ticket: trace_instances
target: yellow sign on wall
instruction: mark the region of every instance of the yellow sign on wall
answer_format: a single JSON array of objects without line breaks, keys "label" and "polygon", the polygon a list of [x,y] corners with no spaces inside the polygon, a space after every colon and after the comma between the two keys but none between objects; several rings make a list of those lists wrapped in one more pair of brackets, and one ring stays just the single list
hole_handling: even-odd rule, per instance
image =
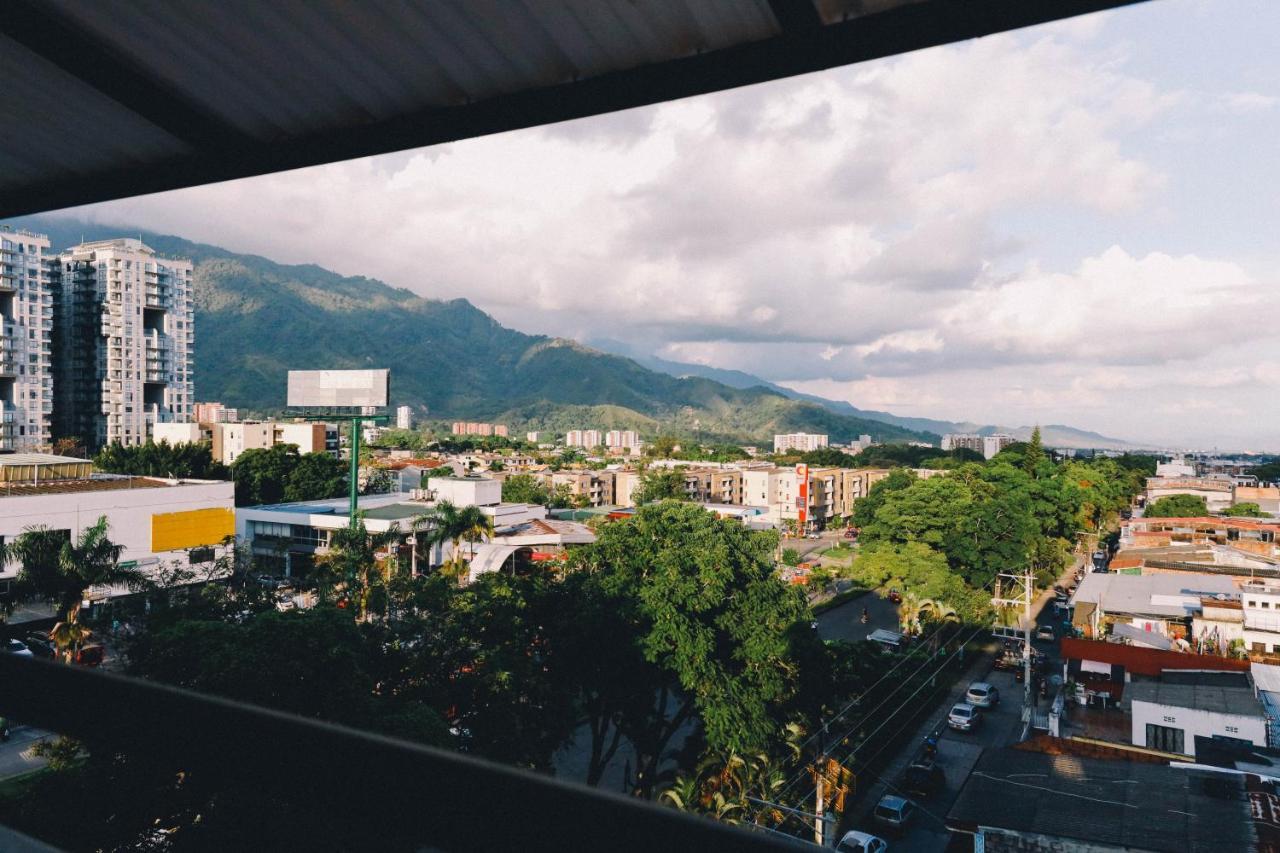
[{"label": "yellow sign on wall", "polygon": [[233,508],[211,508],[152,515],[151,550],[156,553],[220,544],[225,538],[235,534],[235,518]]}]

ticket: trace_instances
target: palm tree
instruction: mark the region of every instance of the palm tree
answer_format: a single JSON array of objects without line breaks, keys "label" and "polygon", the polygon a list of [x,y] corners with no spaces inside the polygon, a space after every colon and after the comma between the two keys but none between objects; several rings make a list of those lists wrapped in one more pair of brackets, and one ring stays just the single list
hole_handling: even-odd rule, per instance
[{"label": "palm tree", "polygon": [[469,557],[474,558],[475,544],[486,539],[491,539],[494,535],[494,526],[491,518],[475,506],[468,506],[459,511],[459,525],[461,529],[460,538],[470,544]]},{"label": "palm tree", "polygon": [[134,566],[121,566],[119,558],[123,549],[108,538],[109,525],[106,517],[102,516],[73,541],[65,531],[36,526],[26,528],[5,551],[5,561],[22,564],[18,576],[18,584],[25,594],[55,602],[60,620],[76,625],[86,590],[96,586],[124,585],[132,590],[146,587],[146,576]]},{"label": "palm tree", "polygon": [[447,542],[452,543],[455,554],[461,541],[467,541],[470,545],[469,558],[474,557],[474,546],[476,542],[492,537],[494,533],[492,519],[475,506],[458,507],[447,501],[440,501],[430,511],[415,518],[412,523],[412,528],[420,542],[429,549]]},{"label": "palm tree", "polygon": [[[401,535],[397,525],[392,524],[387,531],[370,535],[362,517],[358,514],[354,526],[337,529],[332,532],[328,551],[315,559],[330,588],[342,584],[348,589],[355,589],[358,601],[357,621],[366,621],[368,614],[368,604],[373,585],[373,573],[380,568],[378,552],[397,543]],[[383,583],[389,581],[391,556],[381,561]]]}]

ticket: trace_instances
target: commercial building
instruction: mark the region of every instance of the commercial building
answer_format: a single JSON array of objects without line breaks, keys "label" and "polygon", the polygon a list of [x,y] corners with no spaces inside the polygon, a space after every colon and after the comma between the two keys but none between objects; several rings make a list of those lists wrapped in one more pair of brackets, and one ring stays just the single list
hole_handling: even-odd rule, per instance
[{"label": "commercial building", "polygon": [[1073,622],[1090,637],[1105,637],[1113,624],[1125,624],[1172,639],[1192,638],[1192,620],[1202,612],[1202,600],[1216,597],[1233,598],[1237,596],[1237,587],[1229,576],[1186,572],[1175,574],[1129,575],[1114,573],[1091,573],[1085,576],[1072,596]]},{"label": "commercial building", "polygon": [[412,428],[413,419],[411,406],[403,405],[396,408],[396,417],[395,424],[397,429],[408,430]]},{"label": "commercial building", "polygon": [[192,420],[198,423],[233,423],[239,421],[239,413],[237,409],[226,407],[220,402],[199,402],[194,404]]},{"label": "commercial building", "polygon": [[130,445],[143,444],[150,436],[153,423],[193,419],[194,309],[190,260],[164,259],[137,238],[121,238],[80,244],[61,253],[51,268],[56,290],[56,364],[53,428],[55,437],[76,436],[93,448],[114,442]]},{"label": "commercial building", "polygon": [[[41,454],[13,454],[0,457],[0,541],[10,543],[31,525],[42,525],[74,538],[103,517],[109,522],[109,539],[122,546],[121,561],[154,576],[163,568],[184,568],[199,564],[209,564],[224,551],[224,540],[235,533],[234,484],[230,482],[91,474],[91,464],[85,460]],[[91,589],[90,600],[97,600],[128,592],[124,589]],[[13,579],[21,567],[10,563],[0,570],[0,579]]]},{"label": "commercial building", "polygon": [[1226,509],[1232,504],[1234,484],[1230,478],[1173,476],[1169,477],[1147,477],[1144,499],[1147,506],[1161,498],[1173,495],[1188,494],[1203,498],[1209,511],[1213,512]]},{"label": "commercial building", "polygon": [[807,452],[828,447],[828,435],[818,434],[792,433],[794,434],[778,434],[774,436],[774,453],[784,453],[792,451]]},{"label": "commercial building", "polygon": [[53,343],[55,295],[50,279],[49,240],[43,235],[3,228],[0,232],[0,427],[0,450],[21,451],[44,449],[51,443],[54,399],[53,376]]}]

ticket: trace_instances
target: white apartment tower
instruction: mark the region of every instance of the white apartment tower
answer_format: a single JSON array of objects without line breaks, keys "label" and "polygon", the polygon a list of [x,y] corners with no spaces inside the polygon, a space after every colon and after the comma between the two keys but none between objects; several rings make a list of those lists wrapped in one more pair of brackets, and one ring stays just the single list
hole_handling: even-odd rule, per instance
[{"label": "white apartment tower", "polygon": [[50,245],[48,237],[24,231],[0,228],[0,314],[3,330],[0,336],[0,449],[22,451],[43,448],[51,443],[53,400],[52,345],[54,310],[48,255]]},{"label": "white apartment tower", "polygon": [[61,436],[77,436],[92,448],[115,442],[131,445],[145,443],[155,422],[191,421],[193,412],[194,316],[191,261],[162,258],[138,239],[124,238],[84,243],[62,252],[57,262],[58,363],[55,433]]},{"label": "white apartment tower", "polygon": [[774,436],[774,453],[784,453],[790,451],[808,452],[828,447],[828,435],[818,434],[792,433],[794,434],[779,434]]},{"label": "white apartment tower", "polygon": [[396,428],[404,430],[408,430],[412,428],[412,410],[410,406],[406,405],[402,405],[397,408],[396,413]]}]

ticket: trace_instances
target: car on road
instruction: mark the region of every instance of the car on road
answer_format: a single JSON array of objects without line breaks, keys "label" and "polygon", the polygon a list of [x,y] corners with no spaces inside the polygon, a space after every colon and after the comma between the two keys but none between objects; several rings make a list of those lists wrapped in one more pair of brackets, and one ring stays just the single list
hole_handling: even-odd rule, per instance
[{"label": "car on road", "polygon": [[819,540],[822,538],[820,534],[815,532],[816,533],[809,533],[804,537],[808,540]]},{"label": "car on road", "polygon": [[895,588],[888,590],[887,599],[892,603],[896,605],[902,603],[902,594]]},{"label": "car on road", "polygon": [[835,848],[840,853],[888,853],[888,843],[883,839],[868,833],[854,830],[846,833]]},{"label": "car on road", "polygon": [[77,651],[74,656],[74,663],[78,665],[89,667],[96,667],[101,665],[105,658],[105,648],[99,644],[90,644],[84,646]]},{"label": "car on road", "polygon": [[947,724],[953,730],[966,732],[974,730],[980,726],[982,721],[982,711],[967,702],[954,704],[948,715]]},{"label": "car on road", "polygon": [[933,760],[921,760],[915,762],[907,767],[903,774],[899,787],[902,791],[925,799],[945,787],[945,774],[941,767]]},{"label": "car on road", "polygon": [[35,656],[50,659],[56,658],[57,654],[57,650],[56,646],[49,637],[47,633],[41,632],[33,632],[28,634],[24,640],[25,643]]},{"label": "car on road", "polygon": [[914,817],[917,809],[914,802],[903,797],[891,794],[887,794],[880,799],[873,812],[873,818],[875,822],[896,833],[904,832]]},{"label": "car on road", "polygon": [[848,529],[842,534],[843,538],[852,540],[857,538],[858,534],[857,530],[853,529]]},{"label": "car on road", "polygon": [[1000,695],[998,689],[989,683],[985,682],[975,682],[970,685],[966,693],[965,699],[968,704],[978,708],[992,708],[1000,703]]},{"label": "car on road", "polygon": [[1056,632],[1053,626],[1049,624],[1043,624],[1036,629],[1035,639],[1040,640],[1052,641],[1056,640]]},{"label": "car on road", "polygon": [[24,657],[34,657],[33,652],[21,641],[13,638],[6,640],[3,649],[4,652]]}]

